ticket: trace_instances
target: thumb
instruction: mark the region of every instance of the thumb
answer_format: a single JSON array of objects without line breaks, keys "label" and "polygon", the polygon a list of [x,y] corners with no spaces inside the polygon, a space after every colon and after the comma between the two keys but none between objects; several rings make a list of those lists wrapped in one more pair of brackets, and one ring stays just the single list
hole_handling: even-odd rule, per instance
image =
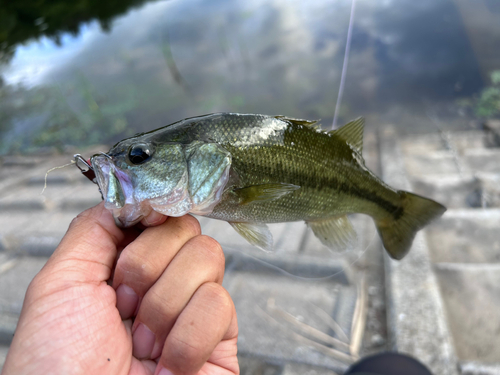
[{"label": "thumb", "polygon": [[53,278],[65,284],[74,282],[79,283],[99,283],[110,278],[119,246],[124,242],[126,236],[124,232],[116,227],[112,215],[104,206],[103,201],[100,204],[81,213],[72,221],[67,232],[61,242],[40,273],[43,278]]}]

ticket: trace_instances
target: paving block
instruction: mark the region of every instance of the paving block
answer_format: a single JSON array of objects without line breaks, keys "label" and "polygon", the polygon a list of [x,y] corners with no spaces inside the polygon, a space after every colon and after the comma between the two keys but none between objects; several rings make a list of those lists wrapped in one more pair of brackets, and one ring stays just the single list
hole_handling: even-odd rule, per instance
[{"label": "paving block", "polygon": [[292,363],[287,363],[282,370],[281,375],[338,375],[340,374],[332,370],[321,367],[309,365],[300,364]]},{"label": "paving block", "polygon": [[500,149],[496,148],[487,149],[483,148],[481,149],[474,149],[466,150],[463,157],[468,167],[471,171],[478,172],[487,172],[500,173]]},{"label": "paving block", "polygon": [[31,257],[19,257],[6,260],[3,264],[8,261],[13,263],[0,270],[0,283],[1,287],[0,292],[0,313],[13,314],[20,314],[24,299],[24,296],[31,281],[40,270],[46,262],[47,258]]},{"label": "paving block", "polygon": [[[394,261],[385,255],[386,267],[386,280],[388,299],[387,306],[389,335],[392,349],[409,354],[417,358],[427,365],[433,373],[443,375],[457,375],[457,361],[450,333],[447,326],[446,316],[437,281],[431,265],[429,251],[423,233],[419,232],[416,236],[409,254],[401,261]],[[412,190],[405,172],[403,155],[399,147],[395,133],[392,129],[388,128],[381,135],[381,162],[384,180],[394,188],[405,190]]]},{"label": "paving block", "polygon": [[433,175],[415,176],[412,180],[412,184],[415,193],[427,197],[431,197],[448,208],[460,208],[473,207],[478,205],[477,192],[481,192],[481,182],[475,175],[463,175],[457,174],[455,175]]},{"label": "paving block", "polygon": [[498,223],[500,222],[500,209],[488,209],[468,210],[463,209],[459,210],[448,210],[439,221],[428,227],[426,231],[426,235],[428,240],[431,258],[434,263],[444,262],[455,263],[500,263],[500,239]]},{"label": "paving block", "polygon": [[440,151],[445,150],[445,143],[442,137],[437,134],[423,134],[418,136],[406,137],[401,138],[400,143],[401,150],[407,155],[411,157],[428,154],[429,152]]},{"label": "paving block", "polygon": [[485,122],[486,143],[488,147],[500,147],[500,120],[496,119],[490,119]]},{"label": "paving block", "polygon": [[9,345],[12,341],[17,325],[19,318],[19,314],[10,313],[6,312],[0,312],[0,345]]},{"label": "paving block", "polygon": [[240,368],[240,374],[244,375],[245,374],[268,375],[282,375],[283,367],[282,365],[279,365],[268,363],[257,358],[247,357],[243,356],[238,353],[238,360]]},{"label": "paving block", "polygon": [[71,221],[75,217],[75,213],[59,211],[45,212],[47,211],[29,211],[27,212],[15,211],[0,213],[0,224],[5,223],[0,234],[0,244],[3,249],[11,254],[45,256],[49,256],[57,246],[59,242],[66,232]]},{"label": "paving block", "polygon": [[500,355],[500,322],[499,318],[500,304],[500,264],[468,264],[440,263],[435,266],[448,318],[448,323],[454,340],[454,344],[458,358],[465,361],[474,361],[484,363],[499,363]]},{"label": "paving block", "polygon": [[487,364],[479,362],[469,361],[461,361],[459,364],[459,368],[461,372],[461,375],[496,375],[500,374],[500,365],[496,364]]},{"label": "paving block", "polygon": [[0,345],[0,372],[3,368],[3,366],[5,362],[5,360],[7,356],[9,348],[9,346],[5,345]]},{"label": "paving block", "polygon": [[[300,266],[303,255],[293,260],[286,259],[296,269],[290,269],[269,259],[265,261],[236,252],[226,258],[226,275],[223,284],[232,296],[237,310],[240,330],[239,339],[239,353],[245,356],[256,357],[268,363],[283,364],[290,361],[321,366],[337,371],[343,371],[352,360],[347,342],[339,345],[332,334],[333,314],[340,290],[351,286],[339,282],[339,265],[333,266],[327,273],[331,276],[324,276],[326,265],[322,269],[318,266],[325,261],[311,258],[307,262],[315,261],[318,267],[312,267],[306,262],[302,271]],[[350,332],[350,323],[341,329],[345,332]],[[292,272],[298,273],[303,272],[302,276],[295,276]],[[316,269],[316,277],[310,273]],[[335,349],[332,345],[338,345]]]},{"label": "paving block", "polygon": [[455,174],[466,171],[467,166],[460,161],[451,151],[444,150],[442,151],[429,151],[425,154],[412,156],[414,157],[404,159],[404,162],[409,175],[419,176],[428,175],[434,175],[439,174],[444,175],[451,174]]}]

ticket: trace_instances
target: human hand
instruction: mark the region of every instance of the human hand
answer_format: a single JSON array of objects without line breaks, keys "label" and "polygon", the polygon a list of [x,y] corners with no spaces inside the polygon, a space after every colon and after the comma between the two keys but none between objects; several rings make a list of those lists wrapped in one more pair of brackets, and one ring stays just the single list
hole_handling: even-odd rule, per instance
[{"label": "human hand", "polygon": [[[209,237],[200,235],[200,228],[196,219],[188,215],[178,218],[157,217],[156,226],[146,229],[141,233],[136,229],[119,230],[115,225],[112,216],[101,204],[79,215],[73,222],[57,249],[28,288],[20,318],[3,370],[2,374],[128,374],[132,375],[203,374],[238,374],[236,313],[230,296],[221,285],[224,271],[224,256],[219,244]],[[106,283],[112,278],[112,287]]]}]

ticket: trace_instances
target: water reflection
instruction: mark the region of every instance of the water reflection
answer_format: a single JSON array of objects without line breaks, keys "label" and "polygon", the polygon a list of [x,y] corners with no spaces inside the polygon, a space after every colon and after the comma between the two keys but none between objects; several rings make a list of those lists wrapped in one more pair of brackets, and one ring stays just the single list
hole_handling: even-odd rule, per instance
[{"label": "water reflection", "polygon": [[[110,143],[139,131],[149,130],[186,117],[219,111],[278,114],[313,119],[322,118],[327,125],[331,123],[339,84],[351,1],[331,1],[222,1],[190,0],[162,2],[127,2],[93,22],[92,12],[78,23],[77,31],[64,24],[58,29],[39,30],[49,36],[15,48],[15,39],[6,44],[15,52],[8,66],[3,66],[0,111],[1,153],[42,146],[84,145],[94,143]],[[429,111],[442,118],[454,129],[468,127],[470,117],[454,103],[457,98],[471,96],[483,87],[483,77],[488,77],[477,63],[480,58],[472,49],[456,2],[449,0],[413,2],[409,0],[377,2],[358,0],[345,92],[339,116],[340,123],[360,115],[366,115],[368,127],[391,123],[413,131],[436,131],[435,125],[426,117]],[[492,32],[489,39],[500,38]],[[500,68],[500,55],[495,62]]]}]

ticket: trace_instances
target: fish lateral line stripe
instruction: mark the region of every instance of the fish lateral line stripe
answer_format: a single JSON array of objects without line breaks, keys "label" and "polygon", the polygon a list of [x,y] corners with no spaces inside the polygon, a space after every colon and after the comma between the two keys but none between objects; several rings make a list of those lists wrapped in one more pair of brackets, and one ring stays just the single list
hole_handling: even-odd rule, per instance
[{"label": "fish lateral line stripe", "polygon": [[[301,173],[289,173],[285,176],[280,177],[286,177],[286,180],[293,181],[301,181],[300,186],[303,188],[309,188],[317,190],[321,190],[321,187],[328,189],[336,189],[348,195],[370,201],[376,204],[382,208],[388,213],[392,215],[397,215],[397,218],[401,217],[404,211],[400,205],[396,205],[376,194],[376,192],[359,187],[353,184],[349,184],[336,178],[335,176],[321,177],[323,176],[317,176]],[[304,183],[314,181],[314,184]]]}]

